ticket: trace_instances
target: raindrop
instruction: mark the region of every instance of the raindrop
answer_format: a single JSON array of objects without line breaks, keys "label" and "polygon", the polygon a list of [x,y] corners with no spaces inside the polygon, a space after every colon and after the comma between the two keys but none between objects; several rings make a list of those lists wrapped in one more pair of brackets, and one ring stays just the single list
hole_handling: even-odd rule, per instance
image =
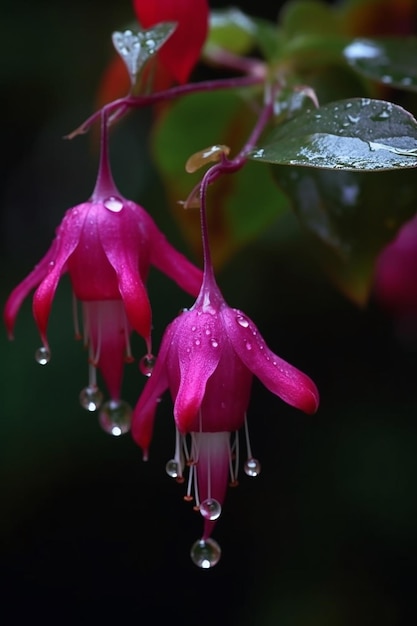
[{"label": "raindrop", "polygon": [[166,473],[172,478],[178,478],[180,474],[180,469],[179,464],[175,459],[171,459],[166,463],[165,470],[166,468]]},{"label": "raindrop", "polygon": [[218,543],[212,538],[202,539],[198,540],[192,545],[190,553],[191,558],[194,564],[203,569],[208,569],[214,566],[219,562],[221,555],[221,549]]},{"label": "raindrop", "polygon": [[194,343],[197,347],[198,346],[201,344],[201,341],[198,339],[196,339]]},{"label": "raindrop", "polygon": [[44,346],[42,346],[36,350],[35,355],[35,359],[37,363],[43,366],[49,363],[51,356],[50,351]]},{"label": "raindrop", "polygon": [[132,410],[129,404],[122,400],[110,400],[102,405],[99,416],[99,422],[104,431],[114,436],[119,436],[126,433],[130,430]]},{"label": "raindrop", "polygon": [[88,386],[82,389],[79,396],[80,403],[83,408],[91,412],[95,411],[99,408],[102,403],[103,399],[103,395],[101,391],[98,387],[94,385],[95,386]]},{"label": "raindrop", "polygon": [[250,342],[246,342],[246,348],[248,351],[252,350],[252,344]]},{"label": "raindrop", "polygon": [[123,209],[123,203],[121,199],[117,197],[113,196],[108,197],[103,203],[105,208],[112,212],[118,213],[119,212]]},{"label": "raindrop", "polygon": [[249,326],[249,322],[244,316],[240,315],[236,317],[236,319],[237,323],[244,328],[246,328]]},{"label": "raindrop", "polygon": [[247,459],[244,465],[244,470],[247,475],[251,477],[256,477],[260,474],[261,470],[261,466],[259,461],[257,459],[253,458],[248,458],[250,459]]},{"label": "raindrop", "polygon": [[217,346],[219,345],[217,340],[213,338],[212,338],[210,342],[212,347],[215,348],[219,347]]},{"label": "raindrop", "polygon": [[221,505],[216,499],[212,498],[208,498],[201,502],[199,510],[202,516],[206,519],[212,521],[217,520],[220,516],[222,509]]},{"label": "raindrop", "polygon": [[147,355],[143,356],[139,363],[139,369],[141,373],[148,377],[150,377],[154,368],[156,360],[155,356],[151,354],[145,354]]}]

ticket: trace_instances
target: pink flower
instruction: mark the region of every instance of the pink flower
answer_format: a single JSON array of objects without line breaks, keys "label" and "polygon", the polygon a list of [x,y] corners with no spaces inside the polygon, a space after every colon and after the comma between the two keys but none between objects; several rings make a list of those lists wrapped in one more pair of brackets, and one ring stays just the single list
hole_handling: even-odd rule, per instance
[{"label": "pink flower", "polygon": [[[32,289],[36,288],[33,298],[33,314],[44,346],[37,352],[37,360],[44,365],[50,356],[47,334],[48,319],[57,287],[62,274],[69,273],[75,300],[82,303],[85,342],[89,348],[90,374],[88,386],[81,392],[80,399],[82,405],[89,410],[96,410],[101,403],[102,395],[96,384],[96,367],[100,370],[112,399],[102,407],[99,419],[103,427],[114,434],[120,434],[129,429],[131,412],[129,405],[120,399],[124,362],[132,359],[130,348],[130,335],[133,330],[145,339],[148,354],[141,368],[148,376],[152,366],[151,343],[151,309],[145,285],[151,264],[165,273],[187,292],[195,296],[201,285],[202,273],[169,243],[145,210],[133,201],[123,198],[117,190],[112,178],[107,158],[106,129],[97,184],[90,200],[68,210],[56,232],[56,236],[48,252],[27,277],[12,291],[5,305],[4,318],[8,333],[12,338],[16,318],[21,305]],[[78,334],[78,323],[76,319],[76,334]]]},{"label": "pink flower", "polygon": [[[169,388],[174,404],[174,415],[177,431],[177,444],[174,458],[166,464],[168,474],[182,481],[184,465],[188,465],[191,473],[186,499],[192,499],[191,486],[193,481],[196,506],[204,518],[204,530],[202,538],[192,547],[192,559],[200,567],[209,567],[217,563],[220,556],[220,548],[210,535],[220,513],[230,475],[230,481],[236,485],[237,471],[233,464],[233,455],[238,456],[238,439],[235,434],[246,422],[246,413],[250,396],[253,374],[271,391],[289,404],[310,414],[317,410],[319,399],[317,388],[310,378],[274,354],[268,347],[253,322],[240,311],[227,305],[210,271],[205,276],[200,293],[193,307],[185,311],[171,323],[165,331],[156,364],[133,412],[132,435],[143,451],[146,460],[151,439],[156,408],[163,393]],[[260,472],[259,462],[253,458],[248,438],[248,456],[245,466],[246,473],[255,476]],[[185,444],[188,434],[191,441],[190,447]]]},{"label": "pink flower", "polygon": [[191,72],[198,60],[208,32],[209,8],[206,0],[133,0],[133,6],[138,20],[143,28],[149,28],[163,22],[172,22],[177,23],[177,28],[158,52],[158,59],[163,70],[173,79],[181,84],[186,83]]},{"label": "pink flower", "polygon": [[417,327],[417,215],[402,226],[394,240],[386,246],[378,258],[375,269],[374,286],[374,295],[381,307],[396,320],[402,333],[416,335]]}]

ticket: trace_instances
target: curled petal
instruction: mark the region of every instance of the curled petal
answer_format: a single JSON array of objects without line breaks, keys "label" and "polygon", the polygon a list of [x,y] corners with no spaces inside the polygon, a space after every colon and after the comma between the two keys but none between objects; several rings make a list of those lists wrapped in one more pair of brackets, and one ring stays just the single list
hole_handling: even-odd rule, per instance
[{"label": "curled petal", "polygon": [[168,389],[167,365],[167,356],[172,340],[172,323],[166,330],[162,341],[160,350],[158,355],[151,375],[148,379],[145,386],[133,411],[131,431],[134,440],[143,449],[144,458],[147,460],[149,447],[152,437],[155,414],[158,403],[163,393]]},{"label": "curled petal", "polygon": [[268,347],[253,322],[238,310],[224,307],[222,314],[227,330],[229,338],[237,354],[246,366],[265,386],[269,390],[287,403],[309,414],[315,413],[319,403],[319,395],[316,385],[308,376],[273,353]]},{"label": "curled petal", "polygon": [[55,259],[57,243],[55,239],[51,246],[43,258],[20,284],[16,286],[7,299],[4,311],[4,321],[10,339],[12,339],[16,318],[23,301],[28,295],[45,277],[50,269],[50,263]]},{"label": "curled petal", "polygon": [[65,215],[57,232],[56,238],[52,247],[55,253],[49,262],[49,271],[38,287],[33,298],[33,314],[42,339],[45,344],[47,343],[46,336],[46,331],[52,303],[60,278],[64,272],[67,261],[76,248],[80,239],[80,235],[84,222],[84,217],[80,217],[79,212],[72,209]]},{"label": "curled petal", "polygon": [[[123,219],[123,215],[118,213],[112,214],[108,212],[107,219],[101,219],[99,233],[102,246],[109,262],[116,272],[120,294],[124,303],[128,320],[134,330],[150,344],[151,322],[151,309],[147,292],[140,274],[140,260],[139,255],[145,245],[144,241],[138,241],[137,230],[137,224],[131,219]],[[128,211],[130,207],[126,206],[122,211]]]},{"label": "curled petal", "polygon": [[[205,394],[207,381],[218,366],[221,354],[221,349],[213,349],[209,344],[209,337],[205,332],[206,327],[205,319],[212,323],[212,315],[208,314],[199,315],[200,311],[190,311],[184,313],[171,324],[175,329],[175,335],[171,351],[168,360],[168,368],[172,372],[179,366],[179,387],[174,389],[170,379],[171,393],[175,397],[174,408],[174,415],[179,431],[183,433],[198,429],[197,417]],[[218,336],[220,346],[223,338]],[[177,387],[176,381],[173,385]]]}]

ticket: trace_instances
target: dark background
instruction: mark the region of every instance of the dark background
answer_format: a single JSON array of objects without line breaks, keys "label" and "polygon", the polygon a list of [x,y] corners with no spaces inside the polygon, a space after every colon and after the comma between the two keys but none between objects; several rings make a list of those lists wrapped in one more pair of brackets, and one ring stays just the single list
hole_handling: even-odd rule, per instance
[{"label": "dark background", "polygon": [[[249,416],[253,452],[262,462],[263,472],[256,481],[241,476],[239,489],[229,490],[222,518],[213,534],[224,550],[222,560],[212,571],[200,571],[189,560],[189,547],[201,534],[201,520],[182,499],[183,488],[168,479],[163,468],[174,450],[170,399],[161,403],[150,461],[146,465],[129,435],[113,439],[101,431],[94,416],[80,409],[77,395],[87,380],[87,363],[81,345],[73,341],[70,287],[64,277],[54,303],[49,330],[54,358],[46,368],[39,367],[32,358],[39,343],[28,300],[21,309],[13,343],[0,335],[1,372],[0,507],[0,621],[6,625],[32,621],[59,624],[162,622],[207,625],[272,626],[395,626],[416,623],[417,507],[416,345],[400,337],[394,324],[373,303],[361,311],[333,289],[300,243],[298,224],[291,214],[267,235],[238,254],[223,270],[218,279],[229,303],[246,311],[256,322],[271,348],[314,378],[322,395],[318,415],[309,418],[284,404],[255,381]],[[1,289],[2,301],[45,252],[65,209],[87,199],[95,183],[96,151],[89,135],[67,142],[61,138],[92,113],[100,78],[113,53],[109,34],[133,19],[130,2],[75,2],[68,5],[47,1],[3,4],[0,26],[2,135],[0,179]],[[140,111],[121,124],[113,138],[114,175],[123,193],[143,204],[184,252],[188,250],[166,212],[163,189],[148,156],[149,113]],[[149,283],[157,339],[166,324],[187,302],[177,288],[154,272]],[[134,364],[126,372],[125,397],[134,402],[143,384]],[[273,18],[279,11],[266,2],[236,3],[240,8]],[[143,344],[134,342],[135,355],[142,355]]]}]

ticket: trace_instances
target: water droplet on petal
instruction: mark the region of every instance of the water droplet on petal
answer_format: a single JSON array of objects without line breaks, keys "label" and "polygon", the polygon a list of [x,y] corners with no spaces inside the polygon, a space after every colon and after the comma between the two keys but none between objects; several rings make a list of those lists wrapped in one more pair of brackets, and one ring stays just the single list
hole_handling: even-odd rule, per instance
[{"label": "water droplet on petal", "polygon": [[172,478],[178,478],[178,477],[180,473],[179,463],[174,459],[170,459],[166,464],[166,473]]},{"label": "water droplet on petal", "polygon": [[49,363],[50,359],[51,359],[51,355],[49,351],[45,346],[42,346],[36,350],[35,355],[35,359],[37,363],[43,366]]},{"label": "water droplet on petal", "polygon": [[249,322],[248,319],[241,315],[238,315],[236,318],[237,323],[244,328],[246,328],[249,326]]},{"label": "water droplet on petal", "polygon": [[212,338],[210,342],[212,347],[215,348],[219,347],[217,346],[219,345],[217,340],[213,338]]},{"label": "water droplet on petal", "polygon": [[96,411],[100,406],[103,400],[103,395],[100,389],[96,386],[88,386],[83,388],[79,396],[80,403],[83,408],[91,412]]},{"label": "water droplet on petal", "polygon": [[148,377],[150,377],[154,368],[156,360],[155,356],[151,354],[147,354],[140,360],[139,364],[139,368],[142,374],[143,374]]},{"label": "water droplet on petal", "polygon": [[99,422],[104,431],[114,436],[119,436],[126,433],[130,430],[131,423],[132,409],[128,403],[122,400],[109,400],[102,405],[99,416]]},{"label": "water droplet on petal", "polygon": [[121,211],[123,208],[123,203],[121,199],[117,197],[113,196],[112,196],[108,198],[103,202],[104,207],[108,209],[109,211],[117,213]]},{"label": "water droplet on petal", "polygon": [[221,549],[218,543],[212,538],[205,539],[207,540],[202,539],[198,540],[192,545],[190,553],[191,558],[194,564],[203,569],[208,569],[214,566],[219,562],[221,555]]},{"label": "water droplet on petal", "polygon": [[246,342],[245,347],[246,345],[246,349],[249,351],[252,350],[252,344],[250,342]]},{"label": "water droplet on petal", "polygon": [[260,474],[261,470],[261,466],[260,462],[256,459],[254,458],[250,458],[248,459],[247,459],[244,465],[244,470],[247,475],[251,477],[256,477]]},{"label": "water droplet on petal", "polygon": [[220,517],[222,510],[221,504],[217,500],[213,498],[208,498],[201,502],[199,510],[202,516],[206,519],[212,521],[216,520]]}]

